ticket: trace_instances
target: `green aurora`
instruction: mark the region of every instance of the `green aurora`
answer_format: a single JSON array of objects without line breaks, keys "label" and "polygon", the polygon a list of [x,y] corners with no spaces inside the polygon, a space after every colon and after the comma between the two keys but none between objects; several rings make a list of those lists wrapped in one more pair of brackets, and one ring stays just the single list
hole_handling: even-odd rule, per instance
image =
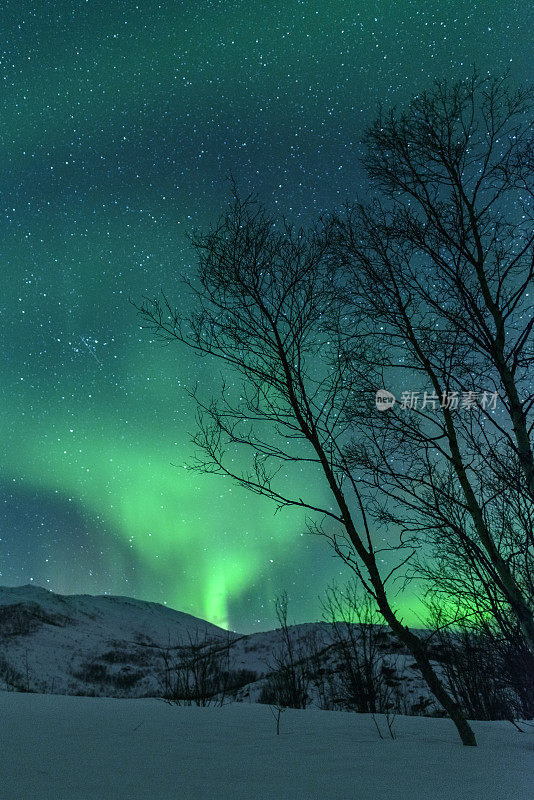
[{"label": "green aurora", "polygon": [[[35,582],[60,592],[119,593],[161,602],[242,631],[273,625],[272,598],[287,588],[292,618],[300,622],[320,616],[319,596],[333,579],[349,579],[324,540],[306,535],[304,514],[287,510],[275,515],[273,505],[218,478],[200,475],[183,467],[193,456],[194,409],[186,390],[197,384],[208,394],[220,386],[219,365],[150,341],[128,300],[165,289],[178,305],[187,303],[179,279],[194,272],[195,264],[184,233],[214,222],[227,196],[229,171],[244,190],[255,189],[270,206],[305,223],[366,187],[357,162],[359,137],[379,101],[401,103],[437,77],[456,76],[475,62],[480,70],[509,71],[518,83],[529,77],[531,12],[512,2],[463,3],[453,2],[246,2],[43,2],[38,5],[10,0],[4,4],[1,139],[3,202],[1,221],[3,351],[1,435],[5,450],[1,465],[0,583]],[[288,474],[296,496],[306,491],[327,504],[326,488],[302,474]],[[420,608],[414,588],[397,599],[408,623],[417,623]]]}]

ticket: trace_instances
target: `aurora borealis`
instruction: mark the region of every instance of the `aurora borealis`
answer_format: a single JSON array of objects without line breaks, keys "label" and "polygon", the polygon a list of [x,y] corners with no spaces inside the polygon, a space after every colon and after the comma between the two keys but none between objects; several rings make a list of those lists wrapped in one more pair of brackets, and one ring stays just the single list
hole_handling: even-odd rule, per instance
[{"label": "aurora borealis", "polygon": [[[194,271],[194,258],[184,233],[211,223],[219,214],[228,192],[229,172],[243,191],[256,190],[265,203],[305,224],[366,188],[357,163],[359,138],[379,102],[401,104],[437,78],[458,76],[473,66],[501,74],[507,68],[516,84],[530,78],[532,9],[507,0],[475,3],[410,1],[348,2],[121,2],[7,1],[3,6],[0,131],[2,154],[1,250],[3,363],[1,431],[4,457],[1,462],[0,584],[38,583],[59,592],[115,593],[161,602],[244,632],[273,625],[272,597],[287,588],[292,618],[301,621],[318,618],[319,595],[333,578],[346,576],[324,541],[304,535],[304,515],[288,510],[275,516],[269,502],[212,477],[195,474],[183,467],[193,453],[189,440],[194,428],[194,408],[185,390],[198,382],[208,391],[219,386],[219,366],[149,340],[128,300],[164,289],[180,305],[180,277]],[[408,620],[415,621],[416,597],[407,594],[398,600]]]}]

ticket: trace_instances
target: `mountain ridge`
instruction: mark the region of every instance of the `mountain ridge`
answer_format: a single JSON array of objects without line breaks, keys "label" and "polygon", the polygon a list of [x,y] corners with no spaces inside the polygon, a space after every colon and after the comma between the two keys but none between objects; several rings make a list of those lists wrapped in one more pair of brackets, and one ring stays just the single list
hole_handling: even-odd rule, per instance
[{"label": "mountain ridge", "polygon": [[[0,587],[0,689],[43,693],[119,697],[177,697],[182,693],[195,699],[199,680],[212,691],[210,701],[223,695],[224,700],[269,702],[280,689],[280,679],[286,669],[288,641],[293,651],[292,658],[306,687],[302,692],[306,704],[320,705],[325,675],[328,682],[339,684],[338,677],[343,660],[339,645],[332,644],[333,624],[328,622],[305,623],[267,631],[244,634],[228,631],[199,618],[158,603],[113,595],[60,595],[33,583],[17,587]],[[383,691],[392,691],[401,707],[412,708],[428,702],[428,693],[409,655],[384,625],[371,627],[376,655],[373,668]],[[369,626],[351,625],[352,633],[369,635]],[[222,676],[232,679],[216,682]]]}]

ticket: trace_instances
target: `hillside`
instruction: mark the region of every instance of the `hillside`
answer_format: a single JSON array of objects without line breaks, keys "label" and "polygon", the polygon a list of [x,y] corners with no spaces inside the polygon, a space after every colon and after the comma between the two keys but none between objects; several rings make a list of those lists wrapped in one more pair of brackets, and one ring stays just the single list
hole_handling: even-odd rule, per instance
[{"label": "hillside", "polygon": [[38,586],[27,585],[19,587],[0,587],[0,688],[20,688],[33,691],[70,694],[96,694],[118,696],[146,696],[158,693],[155,673],[161,661],[160,654],[163,649],[193,636],[225,637],[227,633],[213,624],[159,604],[132,599],[127,597],[54,594]]},{"label": "hillside", "polygon": [[[158,604],[123,597],[76,595],[63,597],[33,585],[14,588],[0,587],[0,689],[47,693],[139,698],[183,693],[184,679],[189,686],[192,680],[212,687],[213,700],[221,696],[221,683],[213,683],[209,671],[232,676],[224,684],[224,700],[268,701],[272,694],[272,682],[285,652],[281,629],[248,635],[230,633],[202,620]],[[394,697],[396,709],[408,713],[432,712],[434,707],[411,659],[386,629],[375,625],[374,640],[383,688]],[[308,705],[325,706],[325,680],[332,696],[331,678],[339,671],[339,649],[332,645],[332,628],[326,622],[293,626],[290,631],[294,659],[308,666],[305,691]],[[192,665],[186,676],[180,667],[186,655]],[[330,707],[336,707],[336,697],[330,697]],[[200,663],[206,674],[198,676]]]}]

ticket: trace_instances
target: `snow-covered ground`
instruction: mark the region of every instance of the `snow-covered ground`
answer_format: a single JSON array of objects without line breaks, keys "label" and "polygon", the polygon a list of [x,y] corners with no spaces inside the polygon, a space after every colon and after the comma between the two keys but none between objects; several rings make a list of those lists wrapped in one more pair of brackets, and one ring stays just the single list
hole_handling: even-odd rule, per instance
[{"label": "snow-covered ground", "polygon": [[479,742],[479,748],[462,748],[449,720],[416,717],[398,717],[395,723],[397,739],[379,739],[371,717],[340,712],[286,710],[282,715],[280,736],[276,735],[275,722],[268,707],[255,704],[234,704],[221,708],[174,707],[155,699],[130,700],[0,692],[0,800],[245,800],[479,800],[531,800],[534,796],[534,727],[520,734],[508,722],[473,723]]},{"label": "snow-covered ground", "polygon": [[[161,692],[162,652],[196,636],[225,641],[230,634],[204,621],[156,604],[120,597],[60,596],[33,586],[0,589],[0,800],[140,800],[262,800],[345,800],[532,800],[534,796],[534,726],[525,724],[521,734],[509,722],[473,723],[480,745],[475,749],[461,747],[452,723],[445,719],[398,716],[395,722],[396,740],[389,739],[384,719],[376,717],[385,737],[382,741],[370,716],[342,712],[285,710],[279,737],[269,706],[248,702],[256,699],[281,640],[280,630],[244,636],[232,634],[231,667],[252,672],[235,698],[244,702],[209,708],[171,706],[152,696]],[[396,668],[402,690],[408,699],[425,692],[410,660],[387,631],[381,631],[381,657]],[[292,627],[292,637],[305,643],[309,634],[324,644],[330,640],[325,622]],[[328,645],[321,665],[333,669],[336,658]],[[85,698],[76,694],[112,695]],[[30,692],[1,691],[16,687]]]}]

